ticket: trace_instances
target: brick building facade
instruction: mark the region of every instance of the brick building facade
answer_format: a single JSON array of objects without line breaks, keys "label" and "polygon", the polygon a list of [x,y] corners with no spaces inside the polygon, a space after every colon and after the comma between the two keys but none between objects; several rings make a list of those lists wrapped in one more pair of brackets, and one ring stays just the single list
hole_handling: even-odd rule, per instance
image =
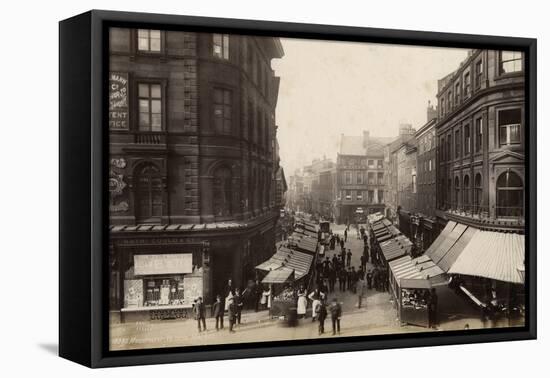
[{"label": "brick building facade", "polygon": [[523,56],[521,52],[486,50],[473,50],[457,70],[439,81],[438,88],[439,119],[436,125],[438,144],[437,160],[438,204],[438,216],[444,221],[451,219],[466,223],[522,230],[524,220],[525,166],[524,158],[525,142],[525,97]]},{"label": "brick building facade", "polygon": [[184,273],[202,276],[200,291],[208,303],[216,293],[224,294],[230,280],[233,286],[241,286],[254,277],[254,266],[272,254],[274,250],[275,227],[281,203],[277,190],[279,163],[276,141],[275,109],[277,101],[279,80],[271,68],[271,60],[284,56],[279,39],[221,34],[194,33],[178,31],[142,30],[117,28],[110,31],[110,108],[109,114],[110,178],[110,202],[111,308],[117,310],[125,307],[125,280],[144,280],[145,294],[161,285],[169,285],[172,289],[185,281],[185,274],[162,277],[147,277],[134,275],[135,255],[145,255],[153,261],[175,253],[192,255],[192,272]]}]

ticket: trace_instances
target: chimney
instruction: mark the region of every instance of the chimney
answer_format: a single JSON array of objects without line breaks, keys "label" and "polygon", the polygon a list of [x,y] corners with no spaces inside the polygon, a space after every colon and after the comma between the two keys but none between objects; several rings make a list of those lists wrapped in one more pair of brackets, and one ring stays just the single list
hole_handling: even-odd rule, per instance
[{"label": "chimney", "polygon": [[431,103],[431,101],[428,101],[427,114],[427,122],[429,122],[434,119],[437,118],[437,111]]},{"label": "chimney", "polygon": [[365,147],[365,149],[368,145],[370,135],[369,131],[365,131],[364,129],[363,134],[363,147]]}]

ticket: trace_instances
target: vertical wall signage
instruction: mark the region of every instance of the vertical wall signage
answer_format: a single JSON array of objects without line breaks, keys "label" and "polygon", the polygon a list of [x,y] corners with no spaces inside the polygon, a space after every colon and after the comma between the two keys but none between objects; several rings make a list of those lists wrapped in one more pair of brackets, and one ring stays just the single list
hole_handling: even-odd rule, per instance
[{"label": "vertical wall signage", "polygon": [[109,78],[109,129],[116,129],[127,130],[129,125],[128,120],[129,113],[128,110],[128,73],[123,73],[111,72]]}]

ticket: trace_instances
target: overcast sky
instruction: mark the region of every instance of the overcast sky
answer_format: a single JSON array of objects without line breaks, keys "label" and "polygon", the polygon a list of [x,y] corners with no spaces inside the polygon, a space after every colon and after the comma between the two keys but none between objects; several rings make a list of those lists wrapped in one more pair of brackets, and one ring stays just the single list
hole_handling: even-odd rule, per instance
[{"label": "overcast sky", "polygon": [[426,110],[429,99],[434,103],[437,90],[437,80],[454,71],[467,56],[467,49],[412,47],[408,46],[292,39],[281,39],[286,56],[272,61],[272,65],[281,80],[276,114],[277,120],[281,162],[288,178],[298,168],[311,162],[313,158],[326,156],[335,159],[340,134],[361,135],[363,130],[368,130],[372,136],[397,136],[399,122],[411,123],[417,129],[426,122]]}]

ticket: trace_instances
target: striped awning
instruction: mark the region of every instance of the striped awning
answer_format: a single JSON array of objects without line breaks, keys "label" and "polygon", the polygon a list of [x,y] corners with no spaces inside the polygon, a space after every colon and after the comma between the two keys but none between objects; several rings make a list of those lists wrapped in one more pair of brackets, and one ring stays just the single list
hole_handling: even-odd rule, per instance
[{"label": "striped awning", "polygon": [[272,257],[263,263],[256,266],[256,269],[266,271],[274,271],[284,267],[285,268],[295,272],[295,279],[299,279],[308,274],[313,260],[313,255],[297,251],[284,247],[280,247]]},{"label": "striped awning", "polygon": [[291,269],[283,267],[271,271],[263,278],[262,283],[272,283],[270,284],[282,283],[287,282],[291,277],[294,272],[292,269]]},{"label": "striped awning", "polygon": [[389,262],[389,267],[395,278],[396,282],[400,282],[401,279],[423,279],[423,276],[415,266],[410,256],[404,256],[393,261]]},{"label": "striped awning", "polygon": [[449,273],[454,273],[487,278],[507,282],[522,284],[524,283],[519,269],[524,265],[525,251],[525,236],[520,234],[478,230],[471,238],[471,239],[449,269]]}]

